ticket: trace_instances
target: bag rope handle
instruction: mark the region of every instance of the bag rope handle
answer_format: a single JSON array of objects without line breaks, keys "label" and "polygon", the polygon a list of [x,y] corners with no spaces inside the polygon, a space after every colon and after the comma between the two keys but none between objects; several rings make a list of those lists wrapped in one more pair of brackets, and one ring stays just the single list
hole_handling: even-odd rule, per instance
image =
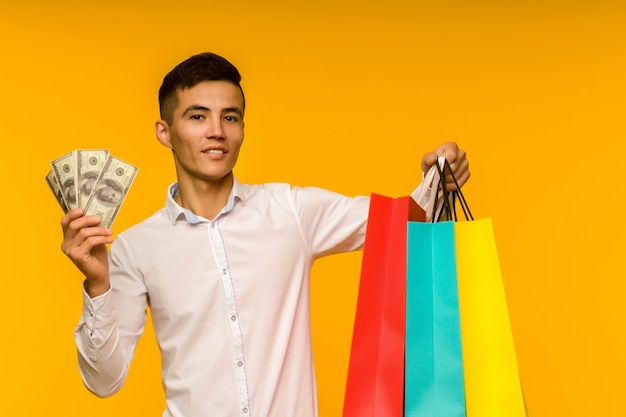
[{"label": "bag rope handle", "polygon": [[[456,208],[456,201],[458,196],[459,204],[463,211],[466,220],[475,220],[469,208],[469,206],[463,194],[456,178],[447,159],[441,155],[436,164],[439,175],[439,185],[441,185],[443,196],[443,207],[436,221],[440,221],[444,211],[444,209],[449,219],[453,219],[454,221],[458,221],[458,218]],[[447,169],[456,186],[456,190],[449,192],[446,187],[445,182],[445,172]],[[433,210],[433,218],[437,210],[437,205],[435,200],[435,206]]]}]

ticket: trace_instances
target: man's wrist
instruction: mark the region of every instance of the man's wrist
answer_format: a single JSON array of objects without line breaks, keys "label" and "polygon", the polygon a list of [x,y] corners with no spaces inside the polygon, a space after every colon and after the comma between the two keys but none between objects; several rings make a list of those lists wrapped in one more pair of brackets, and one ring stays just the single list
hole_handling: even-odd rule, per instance
[{"label": "man's wrist", "polygon": [[110,283],[108,280],[104,281],[93,282],[86,279],[84,283],[84,288],[90,298],[93,298],[105,294],[110,288]]}]

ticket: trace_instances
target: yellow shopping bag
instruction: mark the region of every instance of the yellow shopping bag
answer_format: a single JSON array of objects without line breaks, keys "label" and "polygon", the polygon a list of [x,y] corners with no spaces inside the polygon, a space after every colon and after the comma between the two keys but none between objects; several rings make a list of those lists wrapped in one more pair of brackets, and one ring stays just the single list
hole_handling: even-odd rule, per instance
[{"label": "yellow shopping bag", "polygon": [[[443,210],[448,218],[454,218],[454,229],[458,293],[461,329],[461,337],[465,391],[466,417],[527,417],[528,413],[526,407],[518,367],[506,298],[499,263],[491,219],[474,220],[460,188],[457,183],[457,190],[450,195],[442,186],[443,200]],[[443,179],[446,169],[456,183],[451,167],[443,157],[434,165]],[[456,208],[457,200],[463,210],[467,221],[457,221]]]},{"label": "yellow shopping bag", "polygon": [[455,222],[455,233],[459,298],[467,417],[524,417],[528,415],[526,409],[509,318],[505,292],[503,285],[491,219]]}]

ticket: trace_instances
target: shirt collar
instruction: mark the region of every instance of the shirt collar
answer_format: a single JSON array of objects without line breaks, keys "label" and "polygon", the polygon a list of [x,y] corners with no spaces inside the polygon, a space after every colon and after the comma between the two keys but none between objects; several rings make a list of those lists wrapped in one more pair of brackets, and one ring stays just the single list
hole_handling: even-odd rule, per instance
[{"label": "shirt collar", "polygon": [[[191,212],[191,211],[180,206],[175,200],[178,193],[178,183],[174,181],[168,188],[165,207],[168,217],[173,225],[179,220],[183,219],[192,224],[197,224],[203,221],[208,221],[208,220]],[[222,215],[231,211],[233,208],[237,200],[244,200],[244,188],[234,177],[232,188],[225,206],[216,217],[216,219]]]}]

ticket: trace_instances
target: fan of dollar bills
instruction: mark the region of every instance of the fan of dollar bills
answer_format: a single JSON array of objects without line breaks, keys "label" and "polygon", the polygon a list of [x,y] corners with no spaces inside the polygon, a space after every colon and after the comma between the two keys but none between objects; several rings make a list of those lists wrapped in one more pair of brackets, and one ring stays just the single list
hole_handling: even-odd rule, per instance
[{"label": "fan of dollar bills", "polygon": [[96,215],[102,218],[101,226],[110,228],[138,172],[138,168],[119,159],[110,154],[108,150],[75,150],[52,161],[51,165],[52,169],[46,176],[46,180],[61,207],[65,213],[74,208],[79,207],[84,208],[84,215]]}]

